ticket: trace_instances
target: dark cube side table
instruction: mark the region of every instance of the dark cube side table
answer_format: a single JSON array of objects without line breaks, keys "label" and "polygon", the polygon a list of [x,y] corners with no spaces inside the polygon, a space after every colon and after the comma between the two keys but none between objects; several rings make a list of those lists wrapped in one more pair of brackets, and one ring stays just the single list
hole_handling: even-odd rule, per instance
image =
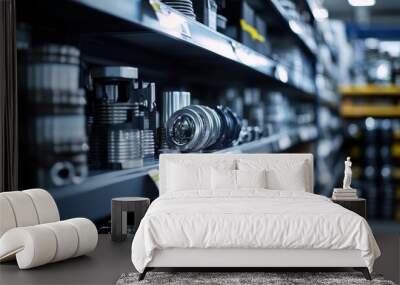
[{"label": "dark cube side table", "polygon": [[127,238],[128,230],[128,213],[133,213],[134,217],[134,232],[136,232],[141,220],[144,216],[150,204],[150,199],[141,197],[122,197],[118,198],[113,198],[111,204],[111,236],[113,241],[122,241]]},{"label": "dark cube side table", "polygon": [[354,198],[356,199],[346,200],[332,199],[333,202],[340,205],[345,208],[354,212],[361,216],[361,217],[366,218],[366,200],[362,198]]}]

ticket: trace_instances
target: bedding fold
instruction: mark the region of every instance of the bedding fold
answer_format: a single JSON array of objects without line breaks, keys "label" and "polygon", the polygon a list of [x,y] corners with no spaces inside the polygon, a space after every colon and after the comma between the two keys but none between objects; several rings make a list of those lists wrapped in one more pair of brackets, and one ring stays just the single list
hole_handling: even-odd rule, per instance
[{"label": "bedding fold", "polygon": [[332,202],[326,197],[305,192],[295,191],[270,191],[263,189],[250,189],[238,191],[232,191],[228,190],[220,192],[218,197],[213,192],[208,195],[203,191],[201,196],[197,191],[184,191],[184,194],[171,192],[163,195],[153,202],[141,222],[132,244],[132,261],[136,269],[141,273],[152,258],[155,249],[175,248],[242,248],[305,249],[359,249],[368,269],[372,271],[374,260],[379,257],[380,252],[369,226],[364,218]]}]

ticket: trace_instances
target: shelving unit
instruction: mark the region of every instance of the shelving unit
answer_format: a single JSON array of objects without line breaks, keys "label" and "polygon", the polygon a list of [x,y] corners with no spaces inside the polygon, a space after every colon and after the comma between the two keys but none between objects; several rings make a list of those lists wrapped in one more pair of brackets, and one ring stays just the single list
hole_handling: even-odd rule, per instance
[{"label": "shelving unit", "polygon": [[[293,101],[315,105],[315,110],[321,104],[337,112],[337,105],[334,98],[318,93],[314,80],[311,85],[300,79],[303,72],[292,68],[273,54],[265,55],[196,21],[186,18],[181,14],[158,1],[148,0],[69,0],[57,1],[45,0],[38,2],[20,0],[17,4],[19,22],[32,23],[42,31],[48,31],[49,35],[60,31],[80,48],[82,61],[90,65],[131,65],[139,68],[140,75],[149,80],[153,80],[163,85],[181,86],[213,90],[216,95],[221,89],[232,86],[264,88],[270,90],[278,90]],[[112,197],[132,195],[154,198],[158,195],[157,189],[147,175],[148,171],[159,167],[156,160],[136,169],[111,171],[90,171],[88,178],[82,183],[50,189],[58,204],[63,218],[80,215],[95,220],[106,219],[110,212],[110,201]],[[320,133],[320,126],[316,123],[300,127],[296,127],[249,142],[218,151],[220,153],[239,152],[248,153],[259,153],[287,151],[296,146],[308,145],[311,152]],[[314,66],[318,61],[318,47],[315,40],[307,36],[295,22],[291,21],[279,1],[248,0],[256,11],[267,18],[272,17],[279,27],[279,35],[291,39],[302,51]],[[334,135],[338,135],[336,130],[329,130]],[[204,99],[201,94],[198,99]]]},{"label": "shelving unit", "polygon": [[280,0],[272,0],[270,1],[265,1],[271,3],[271,8],[275,10],[277,14],[281,19],[282,23],[285,27],[285,29],[289,30],[308,53],[309,54],[314,57],[314,61],[316,59],[317,55],[317,47],[315,41],[305,35],[300,26],[295,22],[291,21],[289,17],[288,17],[279,1]]},{"label": "shelving unit", "polygon": [[[377,117],[384,118],[396,118],[400,117],[400,103],[395,101],[400,98],[400,87],[395,85],[367,85],[363,86],[344,86],[340,88],[343,98],[341,106],[342,117],[349,118]],[[385,103],[379,103],[372,104],[375,100],[379,100],[382,99],[386,99]],[[363,100],[362,102],[358,102],[357,100]]]},{"label": "shelving unit", "polygon": [[360,97],[371,96],[375,97],[388,96],[400,97],[400,86],[392,85],[385,85],[381,86],[377,85],[367,85],[363,86],[345,86],[341,87],[340,91],[343,97]]},{"label": "shelving unit", "polygon": [[[37,5],[28,2],[24,3],[30,7],[26,11],[35,11],[35,19],[42,16],[43,24],[49,21],[54,21],[63,28],[75,28],[81,35],[94,41],[102,41],[100,50],[93,51],[92,42],[81,44],[84,54],[86,49],[90,49],[90,55],[85,58],[97,63],[96,53],[101,53],[104,43],[104,37],[125,43],[136,52],[143,52],[136,49],[138,47],[145,48],[164,55],[158,64],[165,63],[165,57],[177,58],[181,60],[188,59],[196,67],[189,66],[183,70],[179,70],[179,66],[173,67],[178,69],[176,73],[183,74],[185,79],[192,81],[209,82],[217,76],[221,83],[232,83],[239,79],[254,82],[272,85],[288,89],[299,96],[312,97],[315,91],[314,87],[301,86],[301,82],[293,82],[293,78],[298,77],[299,71],[289,69],[284,63],[263,55],[228,37],[211,29],[196,21],[186,18],[178,12],[161,3],[150,4],[150,1],[135,1],[119,0],[120,5],[112,5],[108,0],[74,0],[57,2],[46,0]],[[68,11],[74,14],[74,20],[69,27],[63,25],[69,21],[69,14],[63,11]],[[34,16],[30,13],[22,16],[29,21]],[[117,58],[118,61],[130,61],[130,56],[123,58]],[[108,59],[119,55],[116,54],[107,54]],[[99,25],[99,18],[108,24]],[[51,14],[46,14],[47,9],[56,11]],[[123,49],[119,46],[112,46],[114,50]],[[190,62],[181,61],[182,66]],[[127,49],[120,50],[125,54]],[[157,58],[152,59],[146,58],[153,62]],[[175,20],[176,24],[169,24]],[[97,56],[104,57],[104,53]]]},{"label": "shelving unit", "polygon": [[[130,98],[129,103],[155,102],[153,109],[161,112],[165,92],[191,92],[192,103],[210,106],[220,104],[230,108],[242,119],[241,143],[215,152],[224,153],[312,152],[314,156],[315,193],[330,196],[333,188],[340,185],[343,174],[343,159],[352,153],[354,185],[367,200],[371,227],[375,234],[400,234],[399,213],[400,147],[400,86],[348,86],[338,89],[342,74],[340,44],[341,30],[335,25],[321,19],[316,6],[322,1],[298,0],[287,2],[279,0],[243,0],[249,5],[241,4],[239,0],[225,1],[226,5],[238,4],[233,8],[219,6],[218,13],[228,19],[226,29],[219,27],[219,32],[197,21],[186,18],[182,14],[157,0],[16,0],[16,13],[17,31],[26,32],[27,45],[18,45],[18,55],[37,45],[73,46],[79,52],[76,91],[80,88],[84,89],[79,99],[87,102],[79,107],[81,127],[79,131],[82,145],[88,144],[91,150],[82,150],[79,163],[74,160],[78,155],[61,151],[52,158],[47,155],[61,145],[65,150],[76,142],[67,136],[65,146],[54,138],[37,148],[27,145],[45,158],[37,159],[38,171],[34,175],[46,177],[57,163],[69,163],[78,174],[65,183],[54,183],[47,187],[56,200],[62,220],[78,216],[90,218],[100,227],[109,222],[111,198],[122,196],[144,196],[154,200],[158,195],[158,189],[147,173],[158,168],[157,154],[143,166],[132,169],[117,170],[140,162],[140,153],[133,160],[129,154],[123,153],[132,164],[113,164],[112,158],[101,158],[104,153],[114,155],[114,150],[119,148],[131,150],[140,144],[152,156],[152,141],[163,153],[168,146],[159,138],[165,134],[164,124],[157,120],[162,114],[146,110],[150,122],[127,120],[127,129],[152,129],[139,139],[138,132],[135,140],[114,145],[114,137],[109,144],[108,132],[119,127],[102,125],[104,133],[95,131],[103,114],[106,122],[116,121],[109,114],[118,117],[118,112],[100,112],[96,83],[91,72],[100,66],[127,66],[137,68],[138,74],[132,81],[132,97],[109,101],[110,105]],[[52,76],[46,76],[56,83],[46,90],[46,78],[39,83],[41,90],[27,89],[38,95],[56,95],[61,90]],[[261,31],[266,42],[249,37],[241,21],[246,15],[244,6],[249,8],[248,25],[257,31]],[[148,82],[152,83],[151,99],[135,100],[143,96],[141,88]],[[398,82],[399,71],[395,61],[391,66],[397,69],[389,80],[379,80],[376,82]],[[370,73],[364,78],[352,70],[357,82],[372,82]],[[38,58],[48,64],[46,50],[39,52]],[[37,161],[19,154],[21,169],[25,161]],[[386,127],[388,120],[391,128],[396,129],[390,137]],[[133,106],[129,117],[141,117],[136,112]],[[374,99],[380,104],[373,106],[366,104]],[[363,144],[365,148],[361,147],[353,154],[352,149]],[[42,112],[46,116],[66,116]],[[27,166],[22,172],[37,170]],[[18,93],[18,106],[24,99]],[[364,137],[359,133],[365,130],[370,133]],[[350,134],[354,135],[353,140],[346,139]],[[93,151],[98,151],[99,156],[93,156]],[[26,140],[20,135],[19,142]],[[398,205],[393,209],[394,200]]]},{"label": "shelving unit", "polygon": [[331,40],[335,37],[332,30],[331,23],[320,18],[317,13],[324,9],[320,1],[301,0],[302,6],[309,12],[310,16],[309,22],[311,22],[313,27],[313,32],[317,42],[316,51],[317,60],[316,69],[316,91],[318,99],[316,107],[317,113],[317,121],[319,132],[319,136],[316,145],[316,153],[315,157],[316,163],[316,190],[319,194],[330,197],[334,187],[337,187],[342,173],[342,162],[344,155],[342,151],[343,141],[343,130],[340,112],[340,95],[338,92],[339,62],[337,50],[337,43]]},{"label": "shelving unit", "polygon": [[[95,220],[105,219],[110,212],[110,202],[112,197],[125,196],[147,196],[154,200],[158,195],[158,190],[154,184],[148,176],[148,172],[152,169],[158,169],[158,161],[153,161],[140,168],[127,170],[107,171],[101,171],[93,172],[83,183],[56,188],[51,190],[53,196],[59,206],[62,217],[66,219],[76,216],[79,210],[72,205],[81,204],[87,205],[87,208],[82,208],[80,214]],[[311,126],[285,132],[268,137],[255,141],[217,151],[214,153],[260,153],[285,151],[299,144],[311,142],[317,138],[317,129]]]},{"label": "shelving unit", "polygon": [[379,106],[373,105],[375,106],[367,105],[344,105],[344,103],[341,107],[341,113],[343,117],[348,118],[356,118],[371,117],[394,118],[400,118],[400,106]]},{"label": "shelving unit", "polygon": [[367,198],[367,209],[372,229],[375,233],[390,234],[398,234],[400,230],[399,217],[399,205],[397,183],[398,164],[396,135],[397,131],[396,123],[400,118],[400,87],[395,85],[380,85],[370,84],[358,86],[344,86],[340,89],[342,93],[341,114],[345,118],[349,129],[359,129],[355,132],[349,131],[346,148],[354,154],[354,163],[359,169],[355,174],[354,179],[363,196]]}]

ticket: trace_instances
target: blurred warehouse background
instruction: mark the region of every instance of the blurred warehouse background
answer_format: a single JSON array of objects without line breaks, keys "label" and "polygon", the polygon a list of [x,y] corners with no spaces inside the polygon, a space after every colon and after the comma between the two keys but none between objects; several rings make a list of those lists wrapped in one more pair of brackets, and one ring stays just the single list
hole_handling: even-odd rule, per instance
[{"label": "blurred warehouse background", "polygon": [[[146,174],[156,166],[159,153],[180,152],[310,152],[315,154],[316,191],[329,197],[334,187],[341,186],[345,156],[353,158],[354,185],[359,191],[359,195],[368,199],[368,218],[379,226],[400,227],[400,104],[400,55],[399,2],[366,0],[320,1],[293,0],[271,1],[248,0],[226,1],[203,0],[151,1],[120,0],[111,6],[109,1],[78,0],[59,2],[63,9],[57,9],[52,1],[41,1],[38,5],[25,1],[17,1],[17,22],[19,126],[19,187],[41,186],[51,189],[61,202],[62,215],[69,216],[80,214],[100,221],[108,218],[110,198],[134,190],[136,194],[155,198],[157,193]],[[93,210],[82,207],[90,200]]]},{"label": "blurred warehouse background", "polygon": [[[368,220],[376,234],[400,234],[400,0],[188,0],[163,1],[153,0],[95,0],[31,1],[17,0],[16,5],[16,18],[14,22],[16,32],[18,88],[18,105],[8,97],[10,108],[18,106],[18,188],[39,187],[49,189],[56,199],[63,218],[82,216],[93,219],[100,225],[107,225],[110,213],[110,198],[120,196],[144,196],[155,198],[159,194],[148,174],[149,170],[158,169],[158,154],[173,152],[259,153],[272,152],[313,152],[315,160],[315,180],[316,192],[330,197],[334,188],[342,185],[345,156],[351,156],[353,163],[353,185],[367,201]],[[11,167],[9,173],[17,174]]]}]

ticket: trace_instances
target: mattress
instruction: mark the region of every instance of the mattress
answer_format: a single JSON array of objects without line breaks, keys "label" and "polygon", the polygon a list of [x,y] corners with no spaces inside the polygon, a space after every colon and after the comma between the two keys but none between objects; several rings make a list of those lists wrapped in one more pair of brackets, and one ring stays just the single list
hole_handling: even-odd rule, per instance
[{"label": "mattress", "polygon": [[217,196],[199,196],[197,192],[185,191],[181,193],[173,192],[164,194],[153,202],[141,222],[132,244],[132,261],[137,271],[142,272],[153,258],[156,250],[175,248],[210,249],[226,248],[265,249],[308,249],[359,250],[367,267],[372,271],[374,260],[381,254],[367,222],[360,216],[332,202],[328,198],[310,193],[297,191],[288,191],[247,189]]}]

